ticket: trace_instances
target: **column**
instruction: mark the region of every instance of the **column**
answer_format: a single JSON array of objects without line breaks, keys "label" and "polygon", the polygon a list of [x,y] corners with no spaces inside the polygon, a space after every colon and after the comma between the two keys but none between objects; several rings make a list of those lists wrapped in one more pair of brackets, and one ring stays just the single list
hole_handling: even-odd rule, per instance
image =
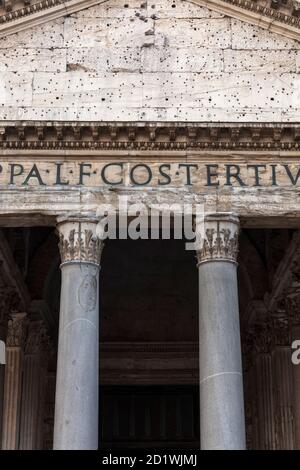
[{"label": "column", "polygon": [[247,332],[247,340],[248,348],[251,348],[253,368],[253,400],[252,404],[253,408],[253,413],[257,421],[257,426],[255,434],[255,445],[254,449],[267,450],[272,450],[276,448],[275,421],[274,387],[273,374],[273,366],[271,350],[272,346],[272,323],[269,315],[267,311],[263,312],[257,311],[255,315],[257,321],[251,324],[251,328]]},{"label": "column", "polygon": [[274,319],[273,324],[273,339],[274,343],[273,356],[273,376],[275,392],[275,405],[276,427],[276,450],[293,450],[294,446],[293,417],[292,407],[293,403],[292,386],[292,374],[291,353],[288,322],[287,318],[284,314],[283,318]]},{"label": "column", "polygon": [[[2,422],[3,411],[4,389],[5,366],[5,365],[0,363],[0,448],[1,450],[2,438]],[[7,317],[6,313],[4,309],[4,305],[1,305],[2,308],[0,312],[0,340],[4,342],[4,345],[6,341],[7,321]]]},{"label": "column", "polygon": [[[300,402],[299,398],[300,394],[300,364],[292,364],[293,388],[293,402],[294,424],[294,431],[295,437],[294,442],[295,446],[295,450],[300,450]],[[300,325],[295,325],[292,329],[291,334],[291,338],[292,342],[295,340],[300,340]]]},{"label": "column", "polygon": [[204,224],[204,238],[200,248],[197,252],[199,275],[199,305],[200,353],[200,411],[201,449],[245,449],[245,426],[240,335],[237,281],[237,271],[238,235],[239,225],[238,218],[232,214],[219,213],[206,216]]},{"label": "column", "polygon": [[266,450],[273,450],[276,448],[275,435],[275,420],[274,397],[272,367],[272,359],[270,354],[266,352],[267,353],[259,353],[256,359],[257,399],[258,421],[259,443],[259,449]]},{"label": "column", "polygon": [[[300,394],[300,364],[293,364],[291,360],[292,377],[293,399],[293,407],[294,429],[294,450],[300,450],[300,402],[299,398]],[[295,296],[286,299],[286,305],[287,303],[289,321],[290,337],[290,342],[291,344],[296,340],[300,341],[300,297],[297,293]],[[292,356],[293,350],[290,350],[290,357]]]},{"label": "column", "polygon": [[54,449],[98,449],[98,408],[99,332],[99,268],[103,243],[97,235],[97,219],[79,217],[60,219],[58,224],[62,279],[60,307],[59,336],[56,391],[54,434]]},{"label": "column", "polygon": [[44,413],[43,405],[45,397],[45,390],[44,388],[46,363],[43,348],[48,339],[45,328],[42,321],[37,320],[30,323],[25,349],[23,381],[22,390],[21,414],[20,425],[20,444],[19,448],[22,450],[33,450],[41,448],[41,440],[40,436],[41,428],[41,423]]},{"label": "column", "polygon": [[26,334],[27,317],[26,313],[11,314],[8,324],[8,328],[6,344],[6,360],[5,373],[4,396],[3,414],[2,437],[2,450],[14,450],[18,449],[19,445],[20,415],[20,410],[22,383],[23,355],[23,351]]}]

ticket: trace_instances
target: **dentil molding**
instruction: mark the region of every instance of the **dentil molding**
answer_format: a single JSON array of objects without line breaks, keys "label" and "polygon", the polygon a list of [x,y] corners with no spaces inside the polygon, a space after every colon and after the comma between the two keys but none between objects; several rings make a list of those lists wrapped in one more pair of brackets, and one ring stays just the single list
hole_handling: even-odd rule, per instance
[{"label": "dentil molding", "polygon": [[7,151],[13,150],[24,151],[30,150],[35,151],[67,150],[72,151],[82,150],[87,151],[132,151],[220,151],[241,151],[300,151],[300,123],[225,123],[159,122],[86,122],[58,121],[54,122],[44,121],[9,121],[0,123],[0,150]]}]

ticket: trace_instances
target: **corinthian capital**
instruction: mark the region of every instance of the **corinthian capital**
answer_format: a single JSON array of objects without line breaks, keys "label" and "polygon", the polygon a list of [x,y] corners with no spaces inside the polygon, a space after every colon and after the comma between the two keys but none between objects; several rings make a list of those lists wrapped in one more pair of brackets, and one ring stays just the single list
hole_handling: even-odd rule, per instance
[{"label": "corinthian capital", "polygon": [[238,251],[238,244],[239,222],[238,217],[232,214],[224,213],[218,213],[214,214],[206,215],[204,222],[203,238],[201,242],[201,248],[197,252],[198,265],[205,262],[212,261],[223,261],[236,262]]},{"label": "corinthian capital", "polygon": [[69,218],[59,219],[57,227],[59,234],[59,247],[62,263],[83,262],[95,264],[99,266],[103,247],[103,242],[97,233],[97,229],[99,220],[90,218],[77,218]]},{"label": "corinthian capital", "polygon": [[27,313],[16,313],[10,315],[8,322],[8,326],[7,337],[6,343],[8,347],[23,347],[25,342],[27,331]]}]

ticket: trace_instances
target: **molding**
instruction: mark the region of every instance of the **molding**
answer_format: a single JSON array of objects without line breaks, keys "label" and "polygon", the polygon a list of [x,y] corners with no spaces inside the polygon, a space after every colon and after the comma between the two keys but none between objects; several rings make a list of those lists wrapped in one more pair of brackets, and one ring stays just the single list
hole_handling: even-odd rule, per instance
[{"label": "molding", "polygon": [[86,152],[95,151],[156,151],[154,152],[179,151],[248,151],[300,151],[300,124],[296,123],[202,123],[178,122],[174,123],[136,122],[77,122],[65,121],[59,122],[37,121],[10,121],[0,123],[0,152],[17,151],[78,151],[82,150]]},{"label": "molding", "polygon": [[[191,3],[197,4],[226,15],[249,23],[296,40],[300,40],[300,4],[297,0],[191,0]],[[76,12],[107,1],[108,0],[24,0],[16,1],[10,0],[5,2],[5,6],[0,17],[0,38],[44,23]]]},{"label": "molding", "polygon": [[103,385],[154,385],[174,384],[179,385],[199,383],[198,372],[199,368],[198,357],[198,343],[190,342],[110,342],[105,343],[100,343],[100,383]]},{"label": "molding", "polygon": [[103,3],[108,0],[43,0],[39,1],[33,0],[28,0],[27,5],[22,8],[6,12],[0,16],[0,38],[32,27],[37,26],[49,21],[57,19],[61,17],[75,13],[80,10],[88,8],[97,4]]}]

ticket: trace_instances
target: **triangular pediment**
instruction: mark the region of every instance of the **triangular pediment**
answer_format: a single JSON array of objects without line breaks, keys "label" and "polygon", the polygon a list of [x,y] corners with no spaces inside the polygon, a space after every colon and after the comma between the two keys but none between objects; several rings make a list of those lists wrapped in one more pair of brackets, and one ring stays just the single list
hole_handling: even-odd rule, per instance
[{"label": "triangular pediment", "polygon": [[[225,15],[260,27],[296,40],[300,39],[300,0],[252,0],[182,0],[182,3],[197,5]],[[110,4],[111,0],[4,0],[0,0],[0,38],[55,19],[72,14],[99,4]],[[155,0],[152,3],[141,0],[140,2],[131,2],[136,3],[136,7],[142,9],[149,9],[155,7]],[[124,0],[121,6],[124,10],[129,7],[129,3]],[[174,0],[173,4],[175,9],[179,2]]]}]

